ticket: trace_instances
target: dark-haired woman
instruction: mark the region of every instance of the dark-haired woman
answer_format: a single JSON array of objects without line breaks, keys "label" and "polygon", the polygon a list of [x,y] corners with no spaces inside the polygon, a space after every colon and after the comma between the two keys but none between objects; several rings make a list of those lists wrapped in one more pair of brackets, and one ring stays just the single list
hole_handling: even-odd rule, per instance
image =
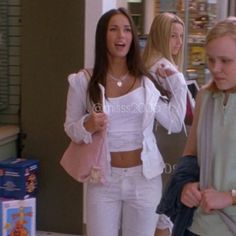
[{"label": "dark-haired woman", "polygon": [[86,77],[84,71],[69,75],[69,87],[66,112],[65,129],[68,136],[75,142],[82,142],[89,143],[93,142],[93,134],[106,129],[107,144],[109,151],[105,154],[110,165],[110,172],[106,179],[105,184],[99,183],[88,183],[86,195],[86,212],[87,236],[117,236],[121,228],[123,236],[153,236],[158,219],[155,209],[161,197],[162,191],[162,183],[161,176],[164,166],[162,157],[157,147],[155,137],[153,133],[154,118],[171,132],[179,132],[182,128],[186,105],[185,100],[187,88],[185,83],[178,83],[172,90],[177,90],[181,87],[184,94],[177,94],[168,101],[162,97],[159,91],[149,77],[142,63],[140,56],[140,49],[134,24],[130,16],[124,8],[110,10],[102,15],[97,24],[95,48],[95,62],[90,81]]}]

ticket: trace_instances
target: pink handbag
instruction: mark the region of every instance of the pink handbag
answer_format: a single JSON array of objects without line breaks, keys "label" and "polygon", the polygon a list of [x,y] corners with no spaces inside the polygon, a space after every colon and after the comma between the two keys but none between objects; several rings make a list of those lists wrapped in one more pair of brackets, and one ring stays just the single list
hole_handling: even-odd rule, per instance
[{"label": "pink handbag", "polygon": [[[87,144],[83,142],[79,144],[71,141],[68,147],[64,153],[60,161],[61,165],[68,174],[76,180],[80,182],[106,183],[105,182],[110,169],[110,165],[107,159],[108,150],[107,146],[107,142],[106,138],[107,138],[106,130],[102,130],[104,131],[94,133],[92,136],[92,143]],[[87,69],[83,69],[86,78],[89,80],[91,76]]]},{"label": "pink handbag", "polygon": [[104,183],[105,183],[106,179],[110,166],[107,157],[106,130],[94,133],[92,137],[93,139],[92,143],[87,144],[83,143],[78,144],[72,141],[71,142],[61,158],[60,163],[61,165],[68,174],[76,180],[80,182]]}]

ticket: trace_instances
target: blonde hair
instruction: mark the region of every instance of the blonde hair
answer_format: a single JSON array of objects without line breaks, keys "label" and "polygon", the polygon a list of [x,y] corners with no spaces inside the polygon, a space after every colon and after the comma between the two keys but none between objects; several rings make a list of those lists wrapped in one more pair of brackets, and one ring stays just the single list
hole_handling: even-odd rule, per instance
[{"label": "blonde hair", "polygon": [[[230,36],[235,42],[236,44],[236,17],[231,16],[226,18],[225,19],[218,22],[214,25],[212,29],[210,29],[207,35],[206,40],[206,45],[213,40],[219,38],[226,36]],[[219,90],[213,80],[211,80],[208,85],[207,88],[208,88],[212,91],[219,91]]]},{"label": "blonde hair", "polygon": [[226,36],[229,36],[236,41],[236,17],[231,16],[215,24],[215,26],[211,29],[210,30],[207,35],[206,40],[206,45],[211,41],[218,38]]},{"label": "blonde hair", "polygon": [[146,45],[143,52],[143,59],[146,66],[148,68],[154,64],[156,59],[161,57],[165,57],[167,59],[172,63],[177,65],[180,71],[181,69],[182,71],[183,61],[183,46],[182,48],[176,56],[173,56],[170,49],[169,44],[170,39],[171,35],[171,28],[173,23],[177,23],[182,25],[184,28],[184,22],[176,15],[171,13],[165,12],[164,13],[158,14],[154,19],[151,26]]}]

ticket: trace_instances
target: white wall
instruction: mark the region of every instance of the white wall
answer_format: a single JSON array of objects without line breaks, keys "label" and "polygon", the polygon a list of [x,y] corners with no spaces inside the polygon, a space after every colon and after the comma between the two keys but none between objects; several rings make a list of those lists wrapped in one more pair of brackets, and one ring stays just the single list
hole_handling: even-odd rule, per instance
[{"label": "white wall", "polygon": [[97,22],[101,15],[110,9],[118,7],[127,7],[127,1],[125,0],[95,0],[97,1],[91,0],[85,0],[85,51],[84,66],[87,68],[91,68],[93,67],[94,59],[94,50],[95,34],[96,26]]},{"label": "white wall", "polygon": [[154,1],[152,0],[146,0],[144,4],[145,4],[144,7],[144,34],[148,34],[150,30],[151,25],[154,17]]}]

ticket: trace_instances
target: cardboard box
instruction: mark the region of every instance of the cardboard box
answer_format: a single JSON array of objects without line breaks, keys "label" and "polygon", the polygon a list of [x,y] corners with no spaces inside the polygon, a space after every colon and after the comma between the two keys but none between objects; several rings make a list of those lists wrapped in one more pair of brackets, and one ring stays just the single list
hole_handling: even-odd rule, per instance
[{"label": "cardboard box", "polygon": [[35,197],[38,190],[38,180],[39,160],[32,160],[11,158],[0,162],[0,197],[9,198],[20,199],[24,199],[32,197]]},{"label": "cardboard box", "polygon": [[23,200],[1,199],[0,200],[0,236],[35,236],[36,234],[36,199],[34,198],[30,198]]}]

